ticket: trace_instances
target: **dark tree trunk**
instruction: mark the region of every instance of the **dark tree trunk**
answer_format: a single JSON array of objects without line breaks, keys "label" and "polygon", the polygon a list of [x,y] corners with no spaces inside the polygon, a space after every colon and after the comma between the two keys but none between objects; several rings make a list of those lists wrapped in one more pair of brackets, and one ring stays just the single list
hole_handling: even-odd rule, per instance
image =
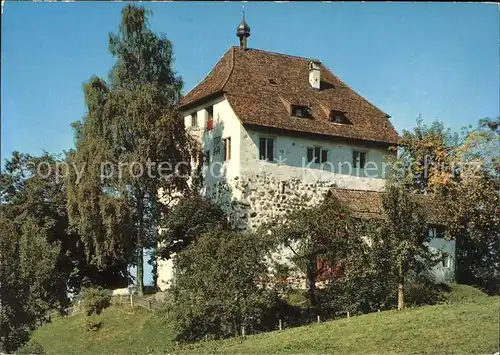
[{"label": "dark tree trunk", "polygon": [[137,261],[137,288],[138,294],[139,296],[143,296],[143,279],[144,275],[143,248],[141,245],[138,249],[137,254],[138,252]]},{"label": "dark tree trunk", "polygon": [[143,292],[144,264],[144,250],[143,246],[144,240],[144,216],[143,195],[140,191],[138,201],[138,226],[137,249],[137,290],[139,296],[143,296]]}]

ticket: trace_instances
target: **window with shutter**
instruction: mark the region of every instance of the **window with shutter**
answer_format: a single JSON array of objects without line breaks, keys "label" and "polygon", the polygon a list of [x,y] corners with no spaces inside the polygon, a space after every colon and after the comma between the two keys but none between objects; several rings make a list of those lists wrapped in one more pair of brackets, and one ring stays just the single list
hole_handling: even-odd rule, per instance
[{"label": "window with shutter", "polygon": [[319,163],[321,152],[321,148],[319,147],[315,147],[314,150],[314,161],[315,163]]},{"label": "window with shutter", "polygon": [[366,164],[366,152],[354,151],[353,152],[353,166],[356,168],[364,168]]},{"label": "window with shutter", "polygon": [[313,160],[313,149],[311,148],[307,148],[307,161],[310,162]]},{"label": "window with shutter", "polygon": [[326,150],[322,150],[321,153],[321,163],[323,163],[327,162],[328,151]]},{"label": "window with shutter", "polygon": [[307,161],[310,162],[319,163],[323,163],[327,161],[328,151],[323,149],[320,147],[316,147],[312,148],[307,148]]}]

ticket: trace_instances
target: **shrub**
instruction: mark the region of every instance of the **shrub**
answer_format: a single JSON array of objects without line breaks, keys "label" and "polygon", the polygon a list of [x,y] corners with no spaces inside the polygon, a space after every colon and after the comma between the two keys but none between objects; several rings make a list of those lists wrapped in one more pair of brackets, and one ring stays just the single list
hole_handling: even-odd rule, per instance
[{"label": "shrub", "polygon": [[111,297],[106,291],[99,287],[97,288],[89,287],[91,288],[86,288],[82,291],[83,303],[86,315],[90,316],[94,314],[98,315],[106,308],[110,306],[111,302]]},{"label": "shrub", "polygon": [[392,308],[395,304],[397,300],[396,295],[390,281],[378,275],[367,275],[354,277],[332,280],[320,294],[321,315],[330,318],[341,316],[339,312],[348,312],[352,315],[364,314]]},{"label": "shrub", "polygon": [[36,341],[32,339],[31,339],[17,350],[16,354],[34,354],[38,355],[41,354],[45,354],[45,352],[41,344]]},{"label": "shrub", "polygon": [[222,338],[239,334],[244,326],[247,333],[273,329],[277,326],[276,312],[270,311],[278,307],[279,296],[276,291],[267,288],[267,267],[264,260],[266,253],[265,239],[257,235],[233,232],[219,227],[215,227],[207,230],[174,258],[176,276],[175,282],[171,289],[165,315],[176,333],[176,339],[182,341],[194,341],[208,336],[212,338]]},{"label": "shrub", "polygon": [[85,288],[82,292],[83,305],[85,312],[86,316],[84,322],[84,327],[89,331],[95,331],[99,330],[102,324],[98,317],[104,309],[110,306],[111,302],[111,297],[106,291],[101,288],[96,288],[91,287]]},{"label": "shrub", "polygon": [[445,294],[451,289],[445,284],[437,284],[424,277],[414,277],[406,282],[405,289],[405,302],[410,306],[432,305],[444,302],[446,298]]}]

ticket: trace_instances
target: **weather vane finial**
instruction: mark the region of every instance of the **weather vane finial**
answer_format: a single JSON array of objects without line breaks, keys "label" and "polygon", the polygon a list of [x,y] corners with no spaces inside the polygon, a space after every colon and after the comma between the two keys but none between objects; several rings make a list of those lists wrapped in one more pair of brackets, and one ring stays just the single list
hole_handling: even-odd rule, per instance
[{"label": "weather vane finial", "polygon": [[237,36],[239,37],[240,41],[240,47],[244,49],[248,48],[247,47],[247,39],[250,35],[250,28],[246,22],[245,19],[245,11],[244,9],[245,5],[243,5],[242,8],[242,20],[240,24],[237,29]]}]

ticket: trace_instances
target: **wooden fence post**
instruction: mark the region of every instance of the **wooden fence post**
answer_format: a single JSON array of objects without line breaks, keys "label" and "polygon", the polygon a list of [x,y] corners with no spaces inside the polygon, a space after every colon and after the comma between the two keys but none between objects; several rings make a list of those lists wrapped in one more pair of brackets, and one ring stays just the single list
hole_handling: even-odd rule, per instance
[{"label": "wooden fence post", "polygon": [[350,318],[350,314],[348,310],[347,313],[347,318]]},{"label": "wooden fence post", "polygon": [[133,307],[133,296],[134,295],[130,294],[130,306]]},{"label": "wooden fence post", "polygon": [[245,328],[243,325],[241,330],[242,332],[242,336],[245,337]]},{"label": "wooden fence post", "polygon": [[283,320],[279,319],[279,329],[281,332],[282,328],[282,321]]},{"label": "wooden fence post", "polygon": [[152,307],[151,300],[148,300],[148,306],[150,311],[152,311]]},{"label": "wooden fence post", "polygon": [[317,315],[317,323],[320,323],[320,315]]}]

